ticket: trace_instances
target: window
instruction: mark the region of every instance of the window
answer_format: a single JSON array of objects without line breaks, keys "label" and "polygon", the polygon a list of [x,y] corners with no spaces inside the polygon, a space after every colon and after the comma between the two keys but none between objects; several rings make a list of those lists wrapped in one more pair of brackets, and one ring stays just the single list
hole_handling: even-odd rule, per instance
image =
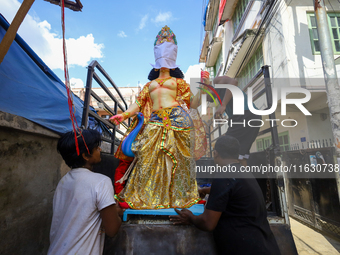
[{"label": "window", "polygon": [[219,17],[218,12],[216,16],[214,23],[213,28],[212,32],[213,31],[212,37],[214,37],[216,34],[216,30],[218,29],[219,25],[218,21],[219,23]]},{"label": "window", "polygon": [[250,81],[255,75],[260,70],[264,63],[263,62],[263,58],[262,45],[260,45],[244,68],[242,70],[240,74],[237,78],[238,78],[238,83],[240,88],[243,89]]},{"label": "window", "polygon": [[240,22],[248,4],[251,0],[239,0],[236,6],[232,19],[233,23],[234,30],[235,32]]},{"label": "window", "polygon": [[[286,151],[290,150],[289,138],[289,134],[287,130],[286,132],[279,133],[279,138],[280,150],[282,151]],[[256,140],[257,150],[258,151],[262,151],[268,148],[272,144],[272,140],[271,136],[269,136],[264,138],[258,139]]]},{"label": "window", "polygon": [[[330,30],[334,53],[337,55],[340,55],[340,13],[328,13],[328,23]],[[320,47],[318,35],[317,31],[316,20],[314,13],[309,13],[307,14],[308,18],[308,24],[310,35],[312,50],[313,54],[315,55],[320,54]]]},{"label": "window", "polygon": [[218,75],[217,71],[218,72],[220,67],[222,63],[222,49],[221,49],[217,58],[217,60],[214,67],[214,76],[217,76]]},{"label": "window", "polygon": [[290,149],[289,142],[288,131],[285,132],[280,134],[279,135],[279,142],[281,151],[288,151]]},{"label": "window", "polygon": [[257,151],[263,151],[264,150],[263,146],[263,142],[262,139],[258,139],[256,142],[257,146]]},{"label": "window", "polygon": [[210,77],[213,77],[211,78],[215,77],[216,73],[215,75],[215,70],[214,72],[215,67],[207,67],[207,71],[210,73]]}]

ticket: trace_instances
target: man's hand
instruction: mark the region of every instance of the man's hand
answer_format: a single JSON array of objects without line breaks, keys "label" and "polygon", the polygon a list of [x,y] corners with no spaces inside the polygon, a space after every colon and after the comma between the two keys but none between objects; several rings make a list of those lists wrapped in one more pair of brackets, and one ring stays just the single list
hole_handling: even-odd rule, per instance
[{"label": "man's hand", "polygon": [[122,209],[118,204],[117,209],[118,216],[122,218],[124,213],[125,209]]},{"label": "man's hand", "polygon": [[224,113],[226,107],[222,105],[221,104],[217,110],[216,110],[214,118],[218,119],[222,118],[222,114]]},{"label": "man's hand", "polygon": [[209,194],[210,194],[210,189],[212,188],[208,187],[206,187],[198,189],[199,194],[202,199],[205,198],[206,195]]},{"label": "man's hand", "polygon": [[169,215],[171,223],[172,221],[174,225],[178,225],[180,224],[184,225],[188,225],[192,224],[192,220],[193,214],[190,210],[184,209],[181,210],[181,211],[175,208],[174,209],[178,214],[179,215],[170,216]]},{"label": "man's hand", "polygon": [[119,114],[115,115],[109,119],[110,121],[111,122],[115,124],[115,125],[119,125],[120,123],[124,121],[124,118],[122,114]]},{"label": "man's hand", "polygon": [[197,216],[193,215],[193,213],[187,209],[183,209],[180,211],[176,209],[174,210],[179,214],[175,216],[169,216],[171,222],[176,225],[182,224],[186,225],[191,224],[193,224],[198,228],[204,231],[210,231],[214,230],[221,216],[222,212],[215,211],[211,210],[205,208],[203,213]]}]

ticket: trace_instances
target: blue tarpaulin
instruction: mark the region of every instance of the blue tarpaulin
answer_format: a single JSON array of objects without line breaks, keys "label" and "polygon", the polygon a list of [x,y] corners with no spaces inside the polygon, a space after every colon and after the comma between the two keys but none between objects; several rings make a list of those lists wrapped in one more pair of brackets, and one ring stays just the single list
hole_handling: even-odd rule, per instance
[{"label": "blue tarpaulin", "polygon": [[203,22],[202,23],[205,28],[206,22],[206,17],[209,4],[209,1],[208,1],[206,6],[205,9],[203,17]]},{"label": "blue tarpaulin", "polygon": [[[60,134],[72,130],[72,124],[68,107],[66,88],[64,84],[46,65],[24,41],[18,34],[16,37],[3,61],[0,65],[0,111],[9,113],[23,117]],[[74,95],[73,97],[75,108],[75,114],[79,127],[81,124],[83,101]],[[9,24],[4,17],[0,14],[0,42],[5,34]]]}]

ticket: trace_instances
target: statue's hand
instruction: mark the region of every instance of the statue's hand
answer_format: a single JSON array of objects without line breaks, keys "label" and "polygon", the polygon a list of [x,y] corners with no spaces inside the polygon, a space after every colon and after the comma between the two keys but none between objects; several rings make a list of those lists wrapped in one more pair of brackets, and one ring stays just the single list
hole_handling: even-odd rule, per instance
[{"label": "statue's hand", "polygon": [[119,125],[120,123],[124,121],[124,118],[122,114],[118,114],[113,116],[109,119],[110,121],[111,122],[115,124],[115,125]]},{"label": "statue's hand", "polygon": [[209,81],[210,73],[207,71],[203,71],[202,69],[201,74],[201,78],[206,79],[207,79],[208,83]]},{"label": "statue's hand", "polygon": [[203,78],[203,83],[204,83],[208,85],[210,85],[210,79],[208,78]]},{"label": "statue's hand", "polygon": [[[201,71],[201,77],[203,81],[203,83],[208,84],[206,85],[210,85],[210,80],[209,76],[210,76],[209,72],[205,71]],[[210,89],[205,86],[201,85],[199,86],[202,88],[204,88],[209,90],[210,92]],[[202,94],[206,94],[206,92],[205,91],[201,91]]]}]

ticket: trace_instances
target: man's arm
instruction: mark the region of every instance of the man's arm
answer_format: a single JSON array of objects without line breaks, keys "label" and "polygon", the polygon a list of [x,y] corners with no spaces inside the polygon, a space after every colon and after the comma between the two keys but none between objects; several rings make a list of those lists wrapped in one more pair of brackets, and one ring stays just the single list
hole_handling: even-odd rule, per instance
[{"label": "man's arm", "polygon": [[170,221],[171,221],[176,225],[183,224],[187,225],[189,224],[193,224],[198,228],[204,231],[210,231],[214,230],[221,216],[222,212],[215,211],[211,210],[205,208],[204,213],[198,216],[193,215],[192,212],[186,209],[183,209],[180,211],[176,209],[174,210],[179,214],[174,216],[170,216]]},{"label": "man's arm", "polygon": [[117,233],[120,227],[122,222],[120,216],[124,215],[123,214],[123,210],[118,206],[119,205],[113,204],[107,207],[106,207],[100,211],[100,215],[102,219],[102,224],[105,230],[105,234],[109,236],[110,237],[114,237]]},{"label": "man's arm", "polygon": [[[215,115],[222,115],[227,105],[231,99],[232,98],[232,94],[230,90],[228,89],[226,89],[225,94],[222,101],[222,105],[219,107],[215,113]],[[214,84],[230,84],[236,86],[238,86],[238,84],[236,80],[227,76],[219,76],[214,79]]]},{"label": "man's arm", "polygon": [[170,220],[175,224],[194,224],[198,228],[205,231],[210,231],[214,230],[220,218],[228,203],[229,198],[231,189],[235,186],[235,180],[215,179],[212,184],[210,189],[205,190],[210,193],[208,202],[204,211],[201,215],[197,216],[193,215],[191,211],[184,209],[180,211],[175,209],[178,214],[174,216],[170,216]]}]

